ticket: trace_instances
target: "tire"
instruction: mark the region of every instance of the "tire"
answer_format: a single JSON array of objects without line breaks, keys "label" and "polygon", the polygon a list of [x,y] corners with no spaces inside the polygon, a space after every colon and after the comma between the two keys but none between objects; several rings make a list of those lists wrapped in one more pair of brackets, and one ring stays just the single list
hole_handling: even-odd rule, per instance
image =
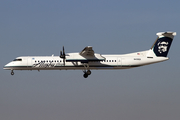
[{"label": "tire", "polygon": [[87,76],[89,75],[85,73],[83,76],[85,78],[89,77]]},{"label": "tire", "polygon": [[14,72],[11,72],[11,75],[14,75]]},{"label": "tire", "polygon": [[91,74],[91,71],[89,70],[85,73],[89,75]]}]

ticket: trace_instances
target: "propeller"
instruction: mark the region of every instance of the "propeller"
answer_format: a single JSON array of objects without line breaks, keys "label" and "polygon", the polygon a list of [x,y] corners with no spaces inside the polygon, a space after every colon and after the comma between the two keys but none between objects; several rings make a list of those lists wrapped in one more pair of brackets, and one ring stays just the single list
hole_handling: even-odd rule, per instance
[{"label": "propeller", "polygon": [[60,51],[60,58],[64,59],[63,60],[64,65],[65,65],[65,61],[66,57],[64,47],[63,45],[63,51]]}]

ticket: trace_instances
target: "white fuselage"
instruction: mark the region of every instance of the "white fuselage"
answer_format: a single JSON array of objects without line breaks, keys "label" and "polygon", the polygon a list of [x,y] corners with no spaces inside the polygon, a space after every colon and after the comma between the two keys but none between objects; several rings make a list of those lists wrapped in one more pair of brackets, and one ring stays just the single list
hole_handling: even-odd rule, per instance
[{"label": "white fuselage", "polygon": [[[85,65],[88,65],[88,69],[125,69],[135,67],[137,67],[150,64],[167,60],[169,59],[166,57],[158,57],[154,56],[148,57],[149,50],[145,51],[133,53],[120,55],[100,55],[106,59],[102,61],[90,61],[87,63],[80,62],[78,61],[64,62],[63,59],[58,56],[25,56],[16,58],[15,60],[11,62],[4,66],[4,69],[13,70],[74,70],[79,69],[83,70],[85,69]],[[67,57],[70,56],[76,55],[79,53],[69,53]]]}]

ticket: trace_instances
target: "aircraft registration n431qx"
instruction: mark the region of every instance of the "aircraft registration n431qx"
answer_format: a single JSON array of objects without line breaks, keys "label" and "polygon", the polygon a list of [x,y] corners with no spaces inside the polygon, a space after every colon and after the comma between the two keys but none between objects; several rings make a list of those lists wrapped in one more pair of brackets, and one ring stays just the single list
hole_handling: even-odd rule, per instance
[{"label": "aircraft registration n431qx", "polygon": [[152,46],[149,50],[137,52],[126,54],[117,54],[103,55],[95,53],[91,46],[88,46],[84,48],[81,52],[77,53],[65,53],[64,48],[63,46],[63,51],[60,51],[60,56],[26,56],[18,57],[11,62],[4,66],[4,69],[9,70],[11,70],[11,75],[14,75],[14,70],[67,70],[83,70],[84,74],[84,78],[86,78],[91,74],[91,70],[106,69],[124,69],[137,67],[154,63],[165,61],[169,59],[167,56],[168,53],[172,42],[174,37],[176,34],[176,32],[161,32],[157,33],[158,37]]}]

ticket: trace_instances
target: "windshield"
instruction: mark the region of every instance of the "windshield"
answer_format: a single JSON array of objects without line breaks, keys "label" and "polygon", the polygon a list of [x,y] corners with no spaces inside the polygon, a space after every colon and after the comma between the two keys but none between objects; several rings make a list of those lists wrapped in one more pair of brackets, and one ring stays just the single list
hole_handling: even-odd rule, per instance
[{"label": "windshield", "polygon": [[22,61],[22,59],[15,59],[12,61]]}]

